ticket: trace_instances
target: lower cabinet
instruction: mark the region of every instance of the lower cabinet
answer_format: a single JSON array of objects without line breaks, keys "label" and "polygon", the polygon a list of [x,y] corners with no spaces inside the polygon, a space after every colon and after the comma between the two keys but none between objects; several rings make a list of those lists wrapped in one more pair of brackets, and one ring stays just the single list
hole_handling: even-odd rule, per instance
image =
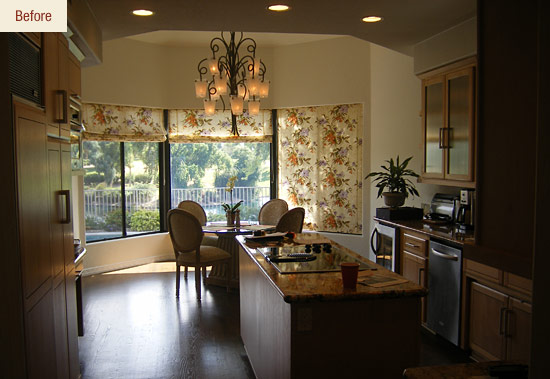
[{"label": "lower cabinet", "polygon": [[[404,251],[402,257],[402,261],[403,267],[402,276],[411,281],[415,283],[423,286],[427,288],[427,258],[418,256],[414,254]],[[426,297],[421,298],[421,321],[426,324]]]},{"label": "lower cabinet", "polygon": [[[401,233],[400,247],[401,255],[401,275],[411,281],[427,288],[428,286],[428,260],[427,256],[428,237],[418,233],[402,230]],[[427,298],[423,297],[421,300],[421,319],[422,323],[426,323]]]},{"label": "lower cabinet", "polygon": [[511,360],[528,363],[530,355],[531,311],[531,305],[527,302],[513,297],[475,281],[470,283],[469,324],[469,346],[475,359],[480,361],[497,360]]}]

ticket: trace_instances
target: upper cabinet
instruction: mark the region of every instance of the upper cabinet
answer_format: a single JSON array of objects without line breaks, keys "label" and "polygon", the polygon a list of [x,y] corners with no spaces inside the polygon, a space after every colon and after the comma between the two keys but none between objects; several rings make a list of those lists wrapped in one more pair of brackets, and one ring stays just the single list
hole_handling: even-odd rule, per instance
[{"label": "upper cabinet", "polygon": [[71,54],[68,49],[68,42],[62,33],[43,33],[42,40],[43,68],[44,76],[44,104],[46,112],[47,124],[47,133],[51,136],[69,139],[70,129],[69,119],[68,115],[69,111],[69,70],[70,66],[69,57]]},{"label": "upper cabinet", "polygon": [[475,187],[474,175],[475,159],[474,149],[475,121],[475,57],[422,75],[422,103],[423,137],[424,148],[423,155],[423,164],[421,178],[421,182],[469,187]]}]

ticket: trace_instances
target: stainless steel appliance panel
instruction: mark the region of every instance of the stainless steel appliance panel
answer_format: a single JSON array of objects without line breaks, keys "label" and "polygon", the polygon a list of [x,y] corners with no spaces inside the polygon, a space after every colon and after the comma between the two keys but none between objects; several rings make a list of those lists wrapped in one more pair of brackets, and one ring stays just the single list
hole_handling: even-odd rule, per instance
[{"label": "stainless steel appliance panel", "polygon": [[427,300],[427,327],[456,345],[459,345],[460,317],[461,274],[462,266],[462,250],[430,240],[429,259],[428,284],[429,292]]}]

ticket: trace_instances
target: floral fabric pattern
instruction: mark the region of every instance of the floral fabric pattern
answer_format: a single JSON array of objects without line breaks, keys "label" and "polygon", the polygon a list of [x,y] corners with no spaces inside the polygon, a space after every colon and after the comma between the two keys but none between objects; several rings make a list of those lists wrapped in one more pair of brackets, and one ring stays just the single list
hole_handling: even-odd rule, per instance
[{"label": "floral fabric pattern", "polygon": [[294,207],[302,207],[306,209],[305,227],[312,230],[356,234],[362,234],[362,148],[363,104],[305,107],[278,110],[279,188],[279,197],[286,200]]},{"label": "floral fabric pattern", "polygon": [[84,103],[82,111],[82,118],[86,130],[83,134],[83,139],[101,141],[138,141],[161,142],[166,140],[166,133],[163,126],[163,110],[151,108],[85,103]]},{"label": "floral fabric pattern", "polygon": [[271,142],[272,135],[271,110],[262,110],[258,115],[252,116],[245,111],[242,115],[237,116],[237,125],[239,130],[240,136],[235,136],[231,135],[231,111],[218,111],[213,115],[206,115],[204,110],[189,109],[169,110],[169,140],[176,143],[205,142]]}]

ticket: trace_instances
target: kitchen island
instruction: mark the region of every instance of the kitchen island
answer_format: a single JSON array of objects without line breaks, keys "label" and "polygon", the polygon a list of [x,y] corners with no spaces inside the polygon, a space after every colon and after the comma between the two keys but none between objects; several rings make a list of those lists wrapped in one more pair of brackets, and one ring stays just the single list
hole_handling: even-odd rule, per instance
[{"label": "kitchen island", "polygon": [[262,248],[255,244],[247,244],[244,236],[238,236],[239,250],[241,334],[249,358],[257,378],[353,377],[374,378],[385,378],[400,377],[405,368],[417,366],[420,343],[420,298],[426,295],[427,290],[331,241],[333,251],[342,251],[355,260],[360,261],[365,269],[359,272],[359,281],[372,282],[376,279],[383,278],[394,281],[393,285],[383,286],[358,284],[356,290],[343,289],[340,272],[281,273],[265,256],[267,248]]}]

